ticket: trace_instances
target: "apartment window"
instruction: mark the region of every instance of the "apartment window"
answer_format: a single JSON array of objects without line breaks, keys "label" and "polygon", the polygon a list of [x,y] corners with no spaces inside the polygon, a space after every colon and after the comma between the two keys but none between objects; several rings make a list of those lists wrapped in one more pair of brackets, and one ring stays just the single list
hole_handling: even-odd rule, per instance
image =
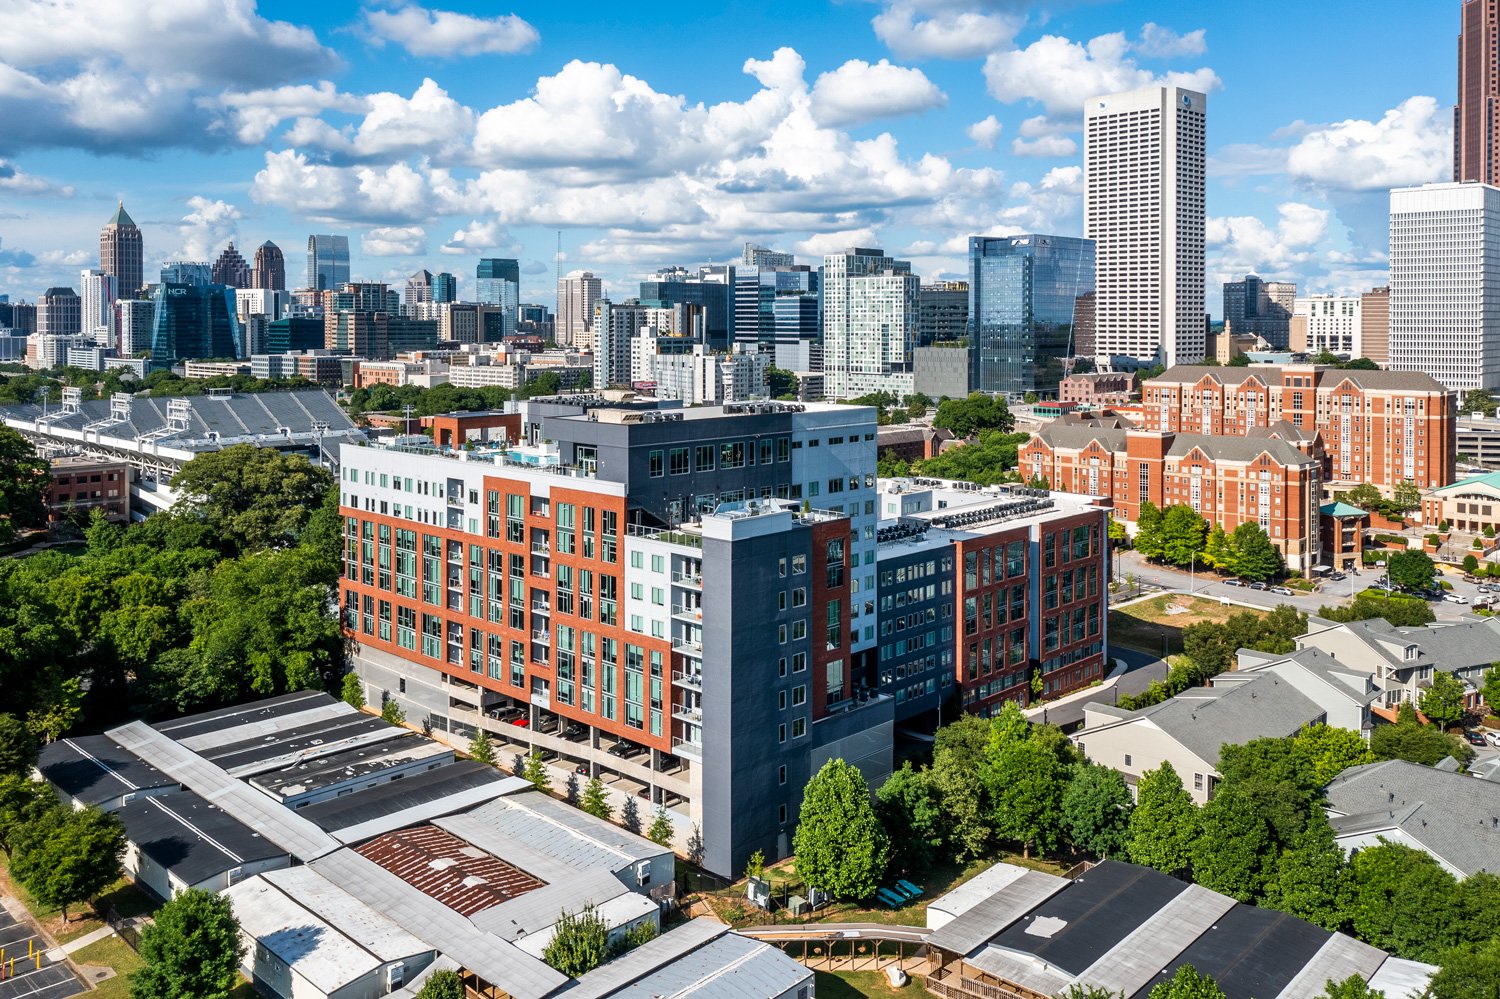
[{"label": "apartment window", "polygon": [[786,724],[780,724],[777,729],[778,733],[778,742],[783,744],[786,740]]},{"label": "apartment window", "polygon": [[799,706],[806,703],[807,695],[807,686],[803,684],[792,688],[792,702],[793,706]]},{"label": "apartment window", "polygon": [[793,719],[792,726],[792,737],[795,739],[806,736],[806,718]]},{"label": "apartment window", "polygon": [[1124,765],[1128,767],[1132,765],[1132,758],[1131,754],[1124,754]]},{"label": "apartment window", "polygon": [[649,476],[654,478],[664,476],[664,452],[661,450],[651,450],[648,456]]},{"label": "apartment window", "polygon": [[788,821],[788,809],[786,804],[780,804],[778,807],[778,817],[779,823],[784,824]]},{"label": "apartment window", "polygon": [[672,448],[669,454],[669,469],[671,476],[688,474],[690,470],[689,459],[689,448]]},{"label": "apartment window", "polygon": [[694,450],[694,466],[696,471],[714,470],[715,466],[715,454],[713,445],[699,445]]},{"label": "apartment window", "polygon": [[780,765],[778,772],[778,781],[780,785],[785,785],[787,782],[787,769],[785,765]]}]

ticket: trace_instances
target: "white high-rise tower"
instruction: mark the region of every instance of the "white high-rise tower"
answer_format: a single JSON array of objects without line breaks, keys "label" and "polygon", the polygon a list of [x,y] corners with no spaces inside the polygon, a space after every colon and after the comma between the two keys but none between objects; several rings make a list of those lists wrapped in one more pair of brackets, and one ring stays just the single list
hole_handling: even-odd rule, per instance
[{"label": "white high-rise tower", "polygon": [[1201,361],[1205,351],[1204,255],[1206,98],[1203,94],[1177,87],[1154,87],[1141,90],[1091,98],[1085,104],[1085,176],[1084,235],[1096,245],[1095,360],[1102,366],[1133,367]]},{"label": "white high-rise tower", "polygon": [[1426,372],[1451,390],[1500,389],[1500,187],[1477,183],[1443,183],[1390,191],[1390,275],[1389,366],[1392,370]]}]

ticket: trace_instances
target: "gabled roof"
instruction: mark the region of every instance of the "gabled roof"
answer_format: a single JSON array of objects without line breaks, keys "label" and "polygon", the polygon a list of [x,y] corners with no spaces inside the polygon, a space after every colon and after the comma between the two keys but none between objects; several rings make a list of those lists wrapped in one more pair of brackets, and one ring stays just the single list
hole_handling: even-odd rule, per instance
[{"label": "gabled roof", "polygon": [[[1424,391],[1443,393],[1448,391],[1435,379],[1426,373],[1382,370],[1337,369],[1319,365],[1315,369],[1321,374],[1322,387],[1330,388],[1347,381],[1362,389]],[[1207,377],[1223,385],[1238,385],[1253,377],[1264,383],[1280,384],[1282,365],[1264,365],[1257,369],[1253,367],[1226,367],[1206,365],[1175,365],[1149,382],[1195,384]],[[1314,370],[1314,365],[1299,366],[1300,370]]]},{"label": "gabled roof", "polygon": [[1320,515],[1336,518],[1351,518],[1367,516],[1368,512],[1352,505],[1341,501],[1320,506]]},{"label": "gabled roof", "polygon": [[1481,871],[1500,872],[1500,784],[1462,774],[1398,760],[1392,760],[1349,768],[1329,784],[1325,792],[1335,831],[1341,835],[1395,831],[1465,876]]},{"label": "gabled roof", "polygon": [[1091,712],[1115,715],[1122,721],[1081,731],[1076,737],[1086,743],[1090,734],[1132,723],[1149,722],[1203,761],[1216,767],[1224,744],[1243,744],[1257,738],[1290,736],[1325,716],[1325,709],[1295,689],[1289,682],[1273,674],[1260,674],[1226,687],[1193,688],[1156,705],[1133,711],[1091,705]]},{"label": "gabled roof", "polygon": [[[1500,640],[1500,620],[1492,618],[1469,618],[1454,622],[1412,627],[1395,627],[1383,619],[1378,618],[1341,625],[1351,634],[1362,640],[1366,646],[1395,668],[1409,668],[1418,664],[1428,664],[1446,672],[1488,665],[1495,661],[1497,644]],[[1419,650],[1418,660],[1407,660],[1394,649],[1414,644]]]},{"label": "gabled roof", "polygon": [[1500,472],[1492,472],[1481,475],[1469,477],[1432,490],[1433,494],[1443,494],[1460,492],[1466,488],[1481,487],[1486,487],[1500,492]]},{"label": "gabled roof", "polygon": [[[1171,433],[1171,442],[1166,453],[1172,457],[1185,457],[1196,449],[1213,461],[1252,462],[1265,453],[1280,466],[1304,466],[1316,464],[1317,460],[1302,452],[1285,438],[1271,436],[1257,437],[1204,435],[1187,433]],[[1127,428],[1076,423],[1059,420],[1044,425],[1034,436],[1053,449],[1082,450],[1095,440],[1108,451],[1119,453],[1126,451],[1128,436]]]}]

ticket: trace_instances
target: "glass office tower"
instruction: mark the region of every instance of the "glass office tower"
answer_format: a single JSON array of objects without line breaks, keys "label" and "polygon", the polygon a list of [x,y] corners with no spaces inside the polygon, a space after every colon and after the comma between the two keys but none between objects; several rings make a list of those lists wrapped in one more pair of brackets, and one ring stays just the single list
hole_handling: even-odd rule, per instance
[{"label": "glass office tower", "polygon": [[498,306],[502,309],[503,336],[509,337],[515,335],[519,304],[519,265],[517,260],[502,258],[482,258],[476,268],[476,291],[475,300],[480,304]]},{"label": "glass office tower", "polygon": [[234,289],[221,285],[193,285],[168,283],[157,286],[155,302],[155,312],[151,342],[152,360],[157,364],[168,364],[187,359],[228,359],[248,356],[242,328],[236,314]]},{"label": "glass office tower", "polygon": [[1093,294],[1095,281],[1094,242],[1083,238],[1031,234],[1008,237],[971,237],[969,257],[969,355],[972,386],[978,391],[1017,394],[1056,395],[1067,359],[1075,356],[1075,335],[1079,298]]},{"label": "glass office tower", "polygon": [[307,287],[317,290],[336,290],[350,281],[350,253],[347,235],[317,234],[308,236],[307,255]]}]

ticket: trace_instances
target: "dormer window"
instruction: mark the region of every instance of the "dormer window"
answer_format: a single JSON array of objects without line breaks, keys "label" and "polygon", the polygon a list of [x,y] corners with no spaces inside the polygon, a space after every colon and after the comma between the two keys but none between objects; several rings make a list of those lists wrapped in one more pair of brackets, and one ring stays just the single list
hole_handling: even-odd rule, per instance
[{"label": "dormer window", "polygon": [[1407,645],[1404,650],[1404,659],[1407,661],[1413,661],[1418,658],[1419,652],[1417,645]]}]

